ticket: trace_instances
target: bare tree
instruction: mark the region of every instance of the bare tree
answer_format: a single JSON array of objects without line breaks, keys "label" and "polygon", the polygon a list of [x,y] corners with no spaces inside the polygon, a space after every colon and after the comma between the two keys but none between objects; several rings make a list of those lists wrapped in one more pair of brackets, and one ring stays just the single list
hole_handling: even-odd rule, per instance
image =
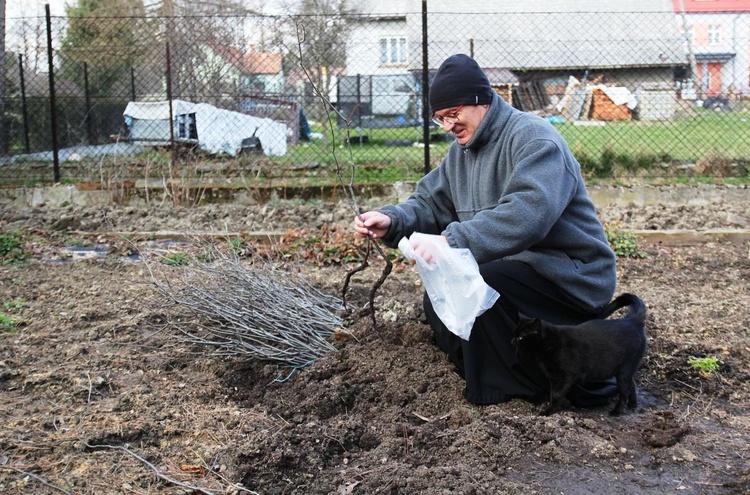
[{"label": "bare tree", "polygon": [[162,27],[157,38],[162,45],[169,44],[171,61],[170,71],[171,77],[171,92],[174,98],[197,98],[218,103],[225,94],[235,92],[238,81],[228,75],[229,68],[233,67],[242,72],[244,65],[244,55],[247,49],[244,25],[246,15],[252,12],[245,7],[242,0],[216,0],[207,2],[202,0],[159,0],[145,3],[146,11],[162,19]]},{"label": "bare tree", "polygon": [[346,0],[302,0],[297,14],[289,18],[285,17],[277,19],[275,45],[283,47],[290,74],[296,69],[304,68],[308,79],[305,91],[307,112],[314,119],[323,124],[323,147],[328,147],[328,136],[332,130],[328,128],[330,106],[320,104],[312,88],[314,86],[321,95],[331,96],[336,75],[344,68],[346,57],[346,42],[349,30],[351,10]]},{"label": "bare tree", "polygon": [[144,5],[147,10],[165,15],[173,16],[177,15],[181,16],[212,15],[240,15],[253,12],[247,8],[243,0],[150,0],[145,0]]},{"label": "bare tree", "polygon": [[24,55],[25,66],[30,72],[35,73],[46,67],[46,30],[43,3],[39,2],[33,7],[28,9],[21,18],[13,19],[13,23],[9,25],[6,20],[6,36],[9,41],[5,46],[6,52],[15,52]]}]

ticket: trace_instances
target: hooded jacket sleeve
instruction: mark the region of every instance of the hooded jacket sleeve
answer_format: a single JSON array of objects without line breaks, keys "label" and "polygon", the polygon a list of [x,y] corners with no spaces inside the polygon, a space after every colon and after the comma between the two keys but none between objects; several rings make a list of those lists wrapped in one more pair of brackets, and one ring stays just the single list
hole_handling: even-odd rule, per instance
[{"label": "hooded jacket sleeve", "polygon": [[450,224],[459,220],[452,198],[450,183],[445,173],[445,168],[440,166],[430,172],[420,180],[415,191],[405,202],[398,205],[387,205],[379,210],[392,218],[391,226],[383,240],[389,247],[395,247],[401,238],[410,236],[413,232],[420,232],[430,234],[440,234]]}]

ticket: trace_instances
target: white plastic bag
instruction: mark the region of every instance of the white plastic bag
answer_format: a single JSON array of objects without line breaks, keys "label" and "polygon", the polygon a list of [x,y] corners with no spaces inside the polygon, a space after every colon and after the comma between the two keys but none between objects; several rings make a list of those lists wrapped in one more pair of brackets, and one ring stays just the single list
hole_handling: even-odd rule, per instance
[{"label": "white plastic bag", "polygon": [[500,294],[488,285],[480,275],[477,262],[469,250],[453,248],[429,235],[420,233],[413,233],[411,239],[420,236],[419,243],[428,245],[434,262],[429,264],[413,250],[410,239],[402,238],[398,246],[406,258],[416,262],[419,274],[436,314],[450,331],[464,340],[469,340],[470,335],[475,319],[495,304]]}]

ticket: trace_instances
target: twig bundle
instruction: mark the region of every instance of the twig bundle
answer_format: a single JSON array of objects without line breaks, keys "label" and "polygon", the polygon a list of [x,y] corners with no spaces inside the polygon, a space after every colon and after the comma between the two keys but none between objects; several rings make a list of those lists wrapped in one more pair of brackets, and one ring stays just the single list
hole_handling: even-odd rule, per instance
[{"label": "twig bundle", "polygon": [[150,269],[157,292],[176,305],[186,309],[197,317],[198,330],[189,330],[183,325],[179,326],[183,341],[213,347],[219,355],[247,355],[279,364],[300,367],[319,359],[328,351],[335,349],[329,339],[343,323],[338,313],[344,307],[338,298],[324,294],[303,278],[277,269],[271,263],[259,262],[246,266],[235,256],[214,250],[211,262],[191,262],[186,265],[157,270]]}]

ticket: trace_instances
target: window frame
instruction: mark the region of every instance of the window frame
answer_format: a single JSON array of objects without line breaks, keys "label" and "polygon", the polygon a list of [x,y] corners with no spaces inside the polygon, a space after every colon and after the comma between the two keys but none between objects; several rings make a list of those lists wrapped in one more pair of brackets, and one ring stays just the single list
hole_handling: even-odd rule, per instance
[{"label": "window frame", "polygon": [[407,61],[407,41],[405,36],[385,36],[380,38],[379,43],[380,55],[379,60],[381,66],[406,65]]}]

